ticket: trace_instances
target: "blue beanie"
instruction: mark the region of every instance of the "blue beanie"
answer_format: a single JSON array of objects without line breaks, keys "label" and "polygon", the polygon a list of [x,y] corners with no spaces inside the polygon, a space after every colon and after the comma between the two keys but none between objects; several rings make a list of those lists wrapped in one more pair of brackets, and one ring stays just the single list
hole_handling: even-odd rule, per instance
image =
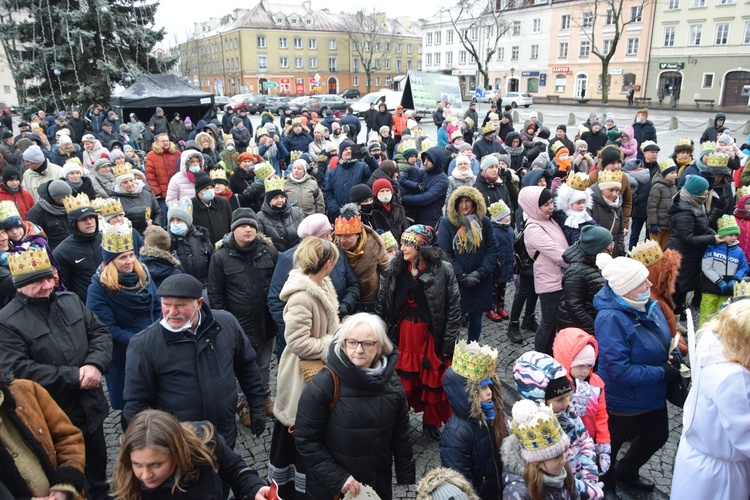
[{"label": "blue beanie", "polygon": [[698,196],[704,193],[709,187],[709,182],[705,178],[700,175],[690,175],[684,185],[684,189],[689,193],[694,196]]}]

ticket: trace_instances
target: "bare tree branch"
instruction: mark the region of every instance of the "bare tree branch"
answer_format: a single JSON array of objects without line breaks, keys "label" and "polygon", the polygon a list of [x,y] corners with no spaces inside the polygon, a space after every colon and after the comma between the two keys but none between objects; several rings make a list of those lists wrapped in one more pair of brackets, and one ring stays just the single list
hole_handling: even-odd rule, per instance
[{"label": "bare tree branch", "polygon": [[394,53],[400,26],[396,21],[388,19],[384,13],[372,11],[366,12],[361,11],[347,17],[344,21],[344,29],[349,35],[351,51],[359,61],[365,74],[367,93],[371,92],[372,74],[384,68],[385,62]]}]

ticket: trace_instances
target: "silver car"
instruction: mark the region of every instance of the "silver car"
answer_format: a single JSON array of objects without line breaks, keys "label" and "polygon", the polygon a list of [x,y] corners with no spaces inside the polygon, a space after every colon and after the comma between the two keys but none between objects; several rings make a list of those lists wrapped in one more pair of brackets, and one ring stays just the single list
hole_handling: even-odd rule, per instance
[{"label": "silver car", "polygon": [[514,92],[509,92],[502,95],[502,99],[503,105],[510,105],[514,108],[521,106],[523,106],[527,108],[533,104],[533,98],[530,94],[526,93]]}]

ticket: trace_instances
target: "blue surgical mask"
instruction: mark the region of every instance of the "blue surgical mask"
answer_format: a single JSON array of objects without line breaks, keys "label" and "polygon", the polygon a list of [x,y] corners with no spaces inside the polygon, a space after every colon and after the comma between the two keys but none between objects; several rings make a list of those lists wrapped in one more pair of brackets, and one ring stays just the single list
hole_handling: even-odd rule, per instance
[{"label": "blue surgical mask", "polygon": [[190,166],[188,170],[194,174],[198,173],[201,170],[199,166]]},{"label": "blue surgical mask", "polygon": [[213,200],[215,196],[215,192],[214,189],[209,189],[205,191],[204,191],[201,196],[204,201],[209,202]]},{"label": "blue surgical mask", "polygon": [[169,228],[171,233],[177,236],[183,236],[187,233],[188,229],[188,228],[187,224],[183,223],[170,223],[170,224]]},{"label": "blue surgical mask", "polygon": [[648,300],[650,297],[650,289],[649,289],[642,292],[640,293],[636,299],[636,301],[638,301],[640,302]]},{"label": "blue surgical mask", "polygon": [[226,150],[232,152],[230,151],[234,151],[234,146],[228,145],[230,146],[226,146]]}]

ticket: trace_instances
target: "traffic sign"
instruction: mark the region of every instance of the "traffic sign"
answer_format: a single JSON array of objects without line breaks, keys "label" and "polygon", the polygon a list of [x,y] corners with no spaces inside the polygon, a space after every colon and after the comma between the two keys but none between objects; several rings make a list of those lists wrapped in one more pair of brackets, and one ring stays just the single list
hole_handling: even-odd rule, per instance
[{"label": "traffic sign", "polygon": [[275,82],[271,82],[265,81],[267,82],[263,82],[263,87],[267,89],[268,88],[275,88],[279,85]]}]

